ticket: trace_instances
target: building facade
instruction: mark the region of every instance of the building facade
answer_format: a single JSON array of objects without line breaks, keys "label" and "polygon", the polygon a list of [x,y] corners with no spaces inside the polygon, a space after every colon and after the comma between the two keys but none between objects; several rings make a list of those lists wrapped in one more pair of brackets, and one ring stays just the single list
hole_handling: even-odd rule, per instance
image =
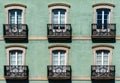
[{"label": "building facade", "polygon": [[120,51],[119,52],[120,44],[120,35],[119,31],[120,23],[119,24],[120,17],[119,13],[120,5],[119,7],[120,1],[118,0],[32,0],[4,0],[0,2],[0,23],[1,27],[0,32],[0,51],[1,49],[0,56],[1,56],[0,61],[0,83],[109,83],[120,83],[120,67],[119,63],[120,63],[119,57]]}]

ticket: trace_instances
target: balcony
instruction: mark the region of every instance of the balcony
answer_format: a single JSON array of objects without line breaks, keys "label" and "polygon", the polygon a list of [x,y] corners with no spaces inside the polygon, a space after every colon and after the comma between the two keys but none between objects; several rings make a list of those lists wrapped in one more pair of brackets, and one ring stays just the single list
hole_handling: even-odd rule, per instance
[{"label": "balcony", "polygon": [[91,68],[91,79],[98,80],[106,80],[109,79],[107,80],[114,79],[115,79],[115,66],[111,65],[92,65]]},{"label": "balcony", "polygon": [[3,33],[4,39],[15,40],[21,40],[29,38],[28,37],[28,29],[26,24],[3,24]]},{"label": "balcony", "polygon": [[56,39],[54,40],[59,39],[71,39],[71,38],[72,33],[71,24],[47,24],[47,33],[48,39]]},{"label": "balcony", "polygon": [[27,79],[28,77],[28,66],[22,65],[5,65],[4,68],[4,75],[6,79]]},{"label": "balcony", "polygon": [[59,65],[61,66],[57,65],[53,65],[55,66],[47,66],[47,73],[48,79],[53,79],[57,80],[56,79],[61,80],[65,79],[64,80],[66,79],[67,80],[71,79],[71,66],[67,65]]},{"label": "balcony", "polygon": [[108,25],[102,24],[103,25],[92,24],[92,30],[91,28],[92,32],[92,39],[100,40],[103,39],[101,40],[106,40],[115,39],[116,35],[116,24],[106,24]]}]

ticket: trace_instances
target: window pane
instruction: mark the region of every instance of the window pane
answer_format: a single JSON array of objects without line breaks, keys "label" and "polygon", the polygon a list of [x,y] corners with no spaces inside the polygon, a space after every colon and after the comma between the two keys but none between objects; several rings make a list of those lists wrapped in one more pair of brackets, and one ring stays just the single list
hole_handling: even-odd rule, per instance
[{"label": "window pane", "polygon": [[53,16],[52,14],[52,20],[53,24],[65,24],[65,14],[66,10],[60,9],[54,9],[52,12]]},{"label": "window pane", "polygon": [[65,65],[65,51],[59,50],[55,50],[52,52],[53,56],[53,65]]},{"label": "window pane", "polygon": [[16,9],[11,9],[13,10],[9,10],[9,23],[12,24],[21,24],[22,22],[22,10]]},{"label": "window pane", "polygon": [[[110,19],[109,16],[110,9],[98,9],[96,10],[97,14],[97,24],[100,24],[98,25],[103,24],[108,24],[108,20]],[[105,28],[106,28],[106,27],[105,26]]]},{"label": "window pane", "polygon": [[10,65],[22,65],[23,62],[22,57],[22,51],[18,50],[12,50],[9,52],[10,56]]}]

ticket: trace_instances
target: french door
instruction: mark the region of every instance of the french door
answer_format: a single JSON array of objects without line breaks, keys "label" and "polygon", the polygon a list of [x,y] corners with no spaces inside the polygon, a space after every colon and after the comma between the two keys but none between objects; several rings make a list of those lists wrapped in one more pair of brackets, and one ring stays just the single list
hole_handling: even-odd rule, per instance
[{"label": "french door", "polygon": [[9,52],[9,57],[10,61],[9,59],[10,65],[17,65],[15,66],[19,65],[23,65],[23,52],[20,50],[12,50],[10,51]]},{"label": "french door", "polygon": [[62,9],[54,9],[52,12],[52,24],[65,24],[66,22],[66,10]]},{"label": "french door", "polygon": [[9,24],[22,24],[22,10],[16,9],[11,9],[13,10],[9,10]]},{"label": "french door", "polygon": [[98,28],[102,29],[106,29],[107,28],[107,24],[110,24],[110,9],[98,9],[96,10],[97,14],[97,24],[99,27]]},{"label": "french door", "polygon": [[109,53],[111,53],[107,50],[99,50],[97,51],[96,52],[96,65],[97,67],[96,72],[109,72]]},{"label": "french door", "polygon": [[52,54],[53,59],[52,57],[53,62],[52,60],[53,65],[66,65],[66,51],[62,50],[55,50],[52,52],[53,56]]}]

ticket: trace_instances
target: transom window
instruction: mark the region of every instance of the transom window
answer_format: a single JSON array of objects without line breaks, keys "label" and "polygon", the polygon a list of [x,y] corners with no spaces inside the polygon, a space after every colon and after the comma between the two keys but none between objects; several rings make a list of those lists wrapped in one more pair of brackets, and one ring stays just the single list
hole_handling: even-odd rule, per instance
[{"label": "transom window", "polygon": [[108,50],[97,50],[96,53],[96,65],[109,65],[109,55],[110,51]]},{"label": "transom window", "polygon": [[11,9],[13,10],[9,10],[9,24],[22,24],[22,10],[18,9]]},{"label": "transom window", "polygon": [[62,9],[53,9],[52,12],[52,23],[55,24],[65,24],[66,22],[66,10]]},{"label": "transom window", "polygon": [[66,51],[62,50],[55,50],[53,51],[52,52],[52,61],[53,65],[66,65]]}]

